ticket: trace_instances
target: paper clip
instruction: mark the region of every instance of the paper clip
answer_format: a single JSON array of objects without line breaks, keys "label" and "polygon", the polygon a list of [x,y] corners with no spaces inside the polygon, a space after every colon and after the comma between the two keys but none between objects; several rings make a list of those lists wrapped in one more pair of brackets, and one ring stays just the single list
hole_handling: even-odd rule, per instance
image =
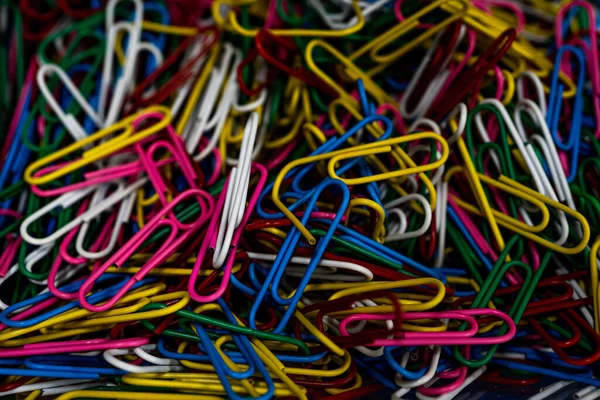
[{"label": "paper clip", "polygon": [[63,342],[39,343],[27,345],[13,349],[3,349],[0,352],[0,358],[8,358],[41,355],[80,352],[84,352],[107,349],[136,347],[144,345],[149,343],[148,338],[129,338],[118,340],[94,339],[75,340]]},{"label": "paper clip", "polygon": [[[235,81],[233,78],[236,64],[238,66],[241,59],[241,53],[235,51],[231,45],[225,45],[220,68],[212,71],[210,77],[207,88],[202,101],[199,105],[196,118],[187,126],[183,134],[186,144],[186,149],[188,153],[192,155],[195,161],[201,161],[209,155],[217,143],[236,94],[235,87]],[[205,131],[214,128],[214,131],[208,145],[198,154],[192,154],[197,148],[202,138]],[[217,106],[217,97],[222,84],[227,81],[222,97]],[[209,115],[214,111],[213,116]]]},{"label": "paper clip", "polygon": [[[153,160],[152,158],[158,150],[165,150],[172,154],[172,158],[174,162],[180,169],[188,185],[188,189],[197,189],[202,182],[201,178],[194,167],[185,151],[183,143],[181,139],[175,132],[171,125],[167,125],[166,129],[168,140],[157,140],[151,143],[146,150],[139,141],[135,144],[135,148],[140,157],[141,164],[144,168],[163,206],[167,206],[168,202],[167,196],[171,194],[158,169],[158,161]],[[145,114],[144,119],[155,117],[160,119],[161,115],[158,113],[153,114]],[[136,129],[137,121],[134,121],[133,125]]]},{"label": "paper clip", "polygon": [[[212,199],[206,192],[198,189],[190,189],[180,194],[157,214],[124,245],[99,267],[95,269],[78,290],[78,297],[82,306],[90,311],[97,312],[106,311],[116,304],[119,299],[123,297],[134,284],[141,279],[152,269],[166,260],[208,220],[214,207]],[[133,275],[117,293],[106,302],[101,305],[93,305],[85,298],[96,282],[108,268],[114,265],[121,266],[156,229],[164,227],[169,228],[169,234],[151,259],[146,262],[143,268]],[[181,221],[170,218],[164,218],[180,203],[192,197],[196,199],[201,209],[201,217],[192,223],[183,225],[184,229],[180,229]]]},{"label": "paper clip", "polygon": [[[57,299],[53,298],[52,293],[46,292],[10,306],[3,310],[0,314],[0,321],[8,327],[17,328],[29,328],[37,325],[63,313],[77,307],[79,303],[73,302],[56,308],[44,314],[25,320],[24,318],[31,314],[39,312],[42,309],[53,305],[57,303]],[[124,280],[118,281],[119,277],[114,275],[107,275],[98,280],[101,283],[117,279],[117,283],[92,295],[94,301],[99,301],[105,298],[124,284]],[[83,282],[77,281],[61,287],[61,291],[68,291],[77,290]],[[25,311],[21,312],[11,319],[9,315],[31,305],[31,307]],[[148,283],[152,280],[147,280],[142,283]]]},{"label": "paper clip", "polygon": [[525,98],[524,89],[526,78],[533,83],[535,95],[536,95],[537,99],[536,105],[539,107],[543,116],[547,115],[547,105],[543,85],[539,77],[530,71],[524,71],[518,78],[516,82],[517,100],[521,102],[525,100],[535,101],[531,99]]},{"label": "paper clip", "polygon": [[[596,16],[594,8],[589,4],[582,1],[573,1],[560,7],[556,15],[554,24],[555,30],[555,46],[560,49],[564,43],[564,30],[565,26],[570,20],[564,20],[565,12],[579,8],[584,9],[587,16],[587,23],[591,26],[595,26]],[[596,124],[595,132],[594,136],[598,138],[600,134],[600,72],[598,66],[594,63],[587,63],[588,74],[592,87],[592,101]],[[598,59],[598,52],[596,35],[590,34],[587,41],[581,39],[577,40],[577,44],[582,46],[586,56],[594,59]],[[555,63],[560,65],[560,61]],[[568,41],[572,44],[572,41]]]},{"label": "paper clip", "polygon": [[[472,328],[468,337],[460,337],[463,335],[453,335],[454,332],[430,333],[403,332],[402,338],[384,339],[376,339],[369,342],[369,345],[376,346],[385,345],[400,346],[425,345],[429,342],[435,342],[434,344],[448,345],[451,344],[494,344],[503,343],[510,340],[516,334],[516,326],[512,319],[505,314],[497,310],[491,309],[475,309],[473,310],[463,310],[459,313],[454,314],[449,312],[424,312],[406,313],[402,316],[405,320],[420,319],[431,317],[437,317],[445,319],[457,319],[470,322],[472,324]],[[477,338],[472,336],[477,332],[478,326],[476,320],[470,316],[486,315],[488,314],[497,317],[509,326],[508,332],[498,337],[489,338],[483,337]],[[349,334],[346,328],[350,322],[359,321],[364,319],[379,320],[389,320],[392,314],[356,314],[345,317],[340,323],[339,327],[341,335],[348,336]]]},{"label": "paper clip", "polygon": [[[343,37],[359,31],[365,25],[365,20],[357,0],[353,0],[353,6],[357,19],[355,24],[344,29],[336,30],[314,29],[276,29],[270,28],[271,32],[278,36],[309,37]],[[224,18],[221,13],[221,4],[226,1],[218,0],[211,3],[211,9],[213,18],[220,27],[225,28],[246,37],[255,37],[258,33],[260,29],[248,29],[240,25],[236,13],[232,10],[228,9],[226,16]]]},{"label": "paper clip", "polygon": [[43,9],[42,11],[38,11],[35,6],[32,5],[31,0],[19,0],[19,9],[23,16],[23,40],[30,42],[38,42],[48,35],[55,25],[60,14],[58,10],[54,9]]},{"label": "paper clip", "polygon": [[[197,65],[203,60],[208,52],[216,43],[219,38],[219,31],[214,27],[199,28],[196,36],[186,38],[168,58],[151,74],[138,85],[134,89],[130,96],[133,102],[138,106],[147,106],[151,104],[158,104],[165,100],[169,95],[182,86],[192,77],[196,70]],[[195,44],[199,39],[203,39],[201,51],[179,68],[177,72],[161,87],[148,95],[144,96],[150,86],[169,68],[181,57],[184,55],[184,51]]]},{"label": "paper clip", "polygon": [[0,191],[0,352],[0,395],[23,394],[27,397],[155,399],[287,397],[344,400],[382,396],[423,400],[480,397],[487,391],[511,397],[598,396],[595,371],[600,355],[598,269],[600,242],[599,126],[599,86],[596,3],[544,4],[537,0],[518,5],[502,0],[438,0],[428,3],[401,0],[269,1],[246,0],[100,1],[21,1],[18,6],[0,0],[0,77],[1,150]]},{"label": "paper clip", "polygon": [[[315,188],[313,192],[302,202],[307,201],[307,206],[300,222],[301,226],[304,227],[317,200],[321,194],[328,186],[337,187],[342,191],[343,196],[340,204],[339,209],[331,223],[324,238],[319,241],[310,263],[298,287],[299,288],[291,298],[279,300],[288,306],[283,317],[273,332],[280,333],[291,316],[302,293],[302,288],[306,286],[310,277],[320,260],[325,249],[332,236],[335,229],[339,224],[344,211],[349,203],[349,195],[347,186],[340,181],[336,180],[329,180],[323,182]],[[282,277],[284,268],[291,257],[291,253],[296,246],[301,233],[299,228],[292,233],[288,234],[284,243],[284,247],[285,251],[280,252],[258,294],[250,312],[250,327],[256,328],[256,322],[255,320],[258,309],[264,298],[268,290],[268,286],[272,284],[270,292],[272,296],[279,297],[277,290],[278,284]],[[313,244],[317,241],[313,239]]]},{"label": "paper clip", "polygon": [[[557,52],[555,68],[552,73],[551,94],[548,103],[548,112],[546,116],[546,121],[554,139],[555,144],[560,150],[570,152],[570,160],[567,164],[566,160],[561,159],[563,166],[567,173],[567,181],[572,182],[575,178],[577,171],[580,144],[579,140],[581,133],[581,121],[583,110],[583,89],[585,74],[585,58],[582,50],[570,45],[563,45]],[[576,70],[577,82],[577,91],[573,102],[571,114],[571,121],[568,134],[563,135],[566,139],[559,136],[559,120],[563,106],[562,94],[564,90],[563,85],[558,82],[558,74],[564,59],[564,54],[572,54],[577,63],[578,67]]]},{"label": "paper clip", "polygon": [[[245,207],[246,199],[248,192],[251,169],[251,155],[257,128],[258,115],[253,112],[247,123],[238,166],[233,168],[216,205],[215,214],[211,219],[206,232],[206,237],[197,255],[188,285],[188,290],[193,300],[200,302],[206,302],[213,301],[221,296],[227,287],[230,278],[233,265],[236,247],[243,231],[243,227],[247,222],[251,214],[266,181],[267,176],[265,168],[259,164],[253,164],[252,168],[259,171],[259,178],[253,193],[250,197],[247,208]],[[215,268],[220,268],[225,265],[222,282],[214,293],[207,296],[201,295],[196,292],[196,285],[197,277],[209,246],[214,249],[211,265]],[[219,210],[223,210],[220,216]]]},{"label": "paper clip", "polygon": [[[245,218],[245,206],[250,180],[250,172],[254,143],[258,126],[258,113],[252,113],[247,122],[241,147],[238,165],[232,169],[228,187],[229,193],[224,205],[223,216],[217,235],[215,251],[213,258],[213,264],[217,269],[222,265],[229,250],[234,232],[242,222],[243,219],[247,220],[249,215]],[[261,178],[262,186],[260,183],[255,190],[256,196],[261,191],[265,180]],[[252,205],[256,200],[253,201],[248,209],[253,209]],[[261,176],[265,177],[264,172]]]},{"label": "paper clip", "polygon": [[66,114],[56,100],[48,88],[46,82],[46,78],[51,72],[57,75],[86,113],[86,115],[92,119],[98,128],[103,128],[104,124],[99,114],[96,113],[80,92],[72,81],[67,75],[63,69],[56,65],[52,64],[44,64],[38,69],[37,76],[38,87],[44,96],[46,100],[76,142],[89,136],[85,130],[79,123],[72,114]]},{"label": "paper clip", "polygon": [[26,242],[37,245],[43,245],[54,242],[72,229],[84,223],[89,221],[108,209],[120,202],[126,200],[134,192],[146,182],[146,178],[142,178],[135,183],[126,187],[122,186],[105,199],[95,204],[91,208],[51,234],[45,237],[41,238],[32,237],[28,232],[28,228],[32,223],[53,210],[57,207],[65,208],[69,207],[91,194],[94,189],[93,187],[65,194],[59,197],[33,213],[24,219],[20,227],[20,232],[22,237]]},{"label": "paper clip", "polygon": [[[516,146],[527,168],[532,175],[533,180],[537,189],[540,193],[556,200],[556,195],[551,189],[548,181],[541,165],[531,145],[524,142],[522,137],[503,104],[495,99],[485,99],[480,104],[487,104],[492,106],[499,112],[512,140]],[[475,118],[480,128],[484,126],[481,120],[481,114],[476,114]]]},{"label": "paper clip", "polygon": [[[220,352],[217,343],[213,344],[204,329],[200,324],[194,324],[195,329],[198,334],[205,349],[209,356],[213,366],[228,396],[235,400],[239,398],[229,383],[229,379],[240,379],[240,385],[246,389],[249,393],[257,398],[264,399],[271,397],[274,390],[274,384],[264,365],[259,359],[257,354],[250,344],[249,340],[243,336],[234,335],[233,338],[243,355],[249,365],[246,371],[242,372],[239,367],[231,362],[227,356]],[[255,372],[258,372],[264,377],[267,390],[262,396],[258,396],[258,392],[247,379]]]},{"label": "paper clip", "polygon": [[[129,349],[108,349],[103,352],[103,357],[106,362],[118,369],[131,373],[157,373],[183,371],[184,369],[177,361],[155,357],[147,353],[147,351],[155,349],[157,345],[151,344]],[[158,365],[146,366],[140,366],[125,362],[117,358],[116,356],[121,356],[128,355],[130,354],[134,354],[147,361],[149,359],[153,361],[152,364],[156,364]]]},{"label": "paper clip", "polygon": [[[520,133],[525,140],[525,134],[526,130],[523,124],[521,114],[525,113],[536,122],[542,135],[536,134],[532,135],[530,141],[539,146],[547,161],[551,176],[554,182],[555,193],[551,186],[546,188],[551,197],[554,192],[558,200],[566,202],[570,208],[576,209],[571,191],[569,187],[565,173],[562,167],[558,152],[551,134],[542,111],[534,101],[528,99],[524,99],[518,103],[514,113],[515,123]],[[543,170],[538,174],[545,174]]]},{"label": "paper clip", "polygon": [[370,76],[363,71],[349,58],[345,56],[337,49],[333,46],[319,39],[314,39],[309,42],[305,50],[305,58],[309,69],[315,74],[329,87],[338,94],[338,96],[348,101],[352,104],[356,104],[356,100],[328,75],[324,73],[322,69],[318,67],[314,60],[314,50],[320,48],[324,50],[336,59],[344,66],[346,74],[350,75],[354,79],[359,79],[363,82],[368,93],[376,99],[379,105],[387,103],[393,104],[394,102],[390,95],[377,85]]},{"label": "paper clip", "polygon": [[456,100],[451,102],[441,101],[441,97],[436,98],[427,114],[432,119],[442,118],[457,105],[460,100],[464,98],[469,91],[474,87],[478,87],[486,73],[490,70],[500,61],[510,48],[516,36],[516,32],[512,27],[501,33],[486,49],[472,66],[460,72],[449,85],[445,92],[445,98],[449,97]]},{"label": "paper clip", "polygon": [[[290,57],[289,64],[279,59],[282,48],[286,50],[286,53],[292,53],[291,55],[299,56],[300,54],[294,42],[287,38],[278,36],[274,34],[270,31],[262,28],[255,37],[255,43],[258,53],[270,64],[289,75],[294,77],[309,85],[319,89],[332,96],[335,96],[335,92],[330,89],[328,85],[320,80],[318,76],[300,66],[296,66],[294,57]],[[279,53],[272,54],[274,47]],[[275,44],[280,47],[275,47]]]},{"label": "paper clip", "polygon": [[432,210],[426,198],[417,193],[413,193],[393,201],[384,205],[389,215],[395,215],[402,220],[403,217],[406,221],[405,213],[396,206],[412,201],[418,201],[424,209],[424,218],[422,226],[418,229],[410,232],[405,232],[403,228],[396,231],[389,230],[385,238],[385,242],[392,242],[422,236],[427,230],[429,228],[432,221]]},{"label": "paper clip", "polygon": [[[399,103],[399,110],[403,117],[408,118],[419,118],[426,114],[428,108],[438,94],[439,90],[443,87],[450,73],[447,67],[464,33],[465,29],[458,23],[454,23],[449,26],[448,30],[439,32],[434,38],[432,44],[409,83]],[[422,95],[421,99],[411,109],[407,108],[414,104],[411,97],[415,95]]]},{"label": "paper clip", "polygon": [[[469,3],[462,0],[452,0],[450,1],[436,1],[424,7],[403,21],[382,34],[377,39],[372,41],[350,54],[349,59],[354,61],[367,54],[368,54],[372,61],[380,65],[372,68],[365,73],[369,76],[373,76],[382,71],[388,65],[421,44],[421,43],[456,21],[464,17],[468,8]],[[439,9],[443,10],[449,15],[432,28],[427,29],[425,33],[420,34],[417,38],[412,38],[408,44],[386,54],[380,54],[384,48],[396,40],[409,32],[431,13],[435,13]],[[454,7],[450,9],[450,4]]]},{"label": "paper clip", "polygon": [[[430,132],[421,132],[397,138],[384,140],[348,149],[344,149],[322,154],[307,157],[303,159],[294,161],[286,165],[280,172],[273,188],[273,202],[283,213],[300,231],[305,238],[312,244],[316,242],[314,238],[287,207],[279,199],[279,192],[282,180],[292,169],[300,165],[328,159],[327,167],[330,178],[337,180],[338,178],[347,185],[362,184],[413,174],[435,169],[442,165],[448,156],[449,149],[445,140],[440,136]],[[399,171],[389,172],[364,177],[345,179],[338,176],[339,171],[335,171],[335,167],[336,163],[342,160],[354,157],[359,157],[386,152],[391,150],[391,145],[394,145],[420,139],[432,139],[440,144],[442,148],[441,158],[432,163],[423,166],[407,168]]]},{"label": "paper clip", "polygon": [[[101,83],[98,104],[98,111],[99,117],[103,119],[108,127],[117,120],[117,112],[122,108],[126,87],[126,85],[131,86],[138,49],[141,39],[141,35],[143,12],[144,8],[141,0],[130,0],[134,6],[134,23],[123,22],[115,22],[115,13],[117,5],[124,0],[110,0],[106,8],[105,27],[107,34],[107,44],[105,49]],[[107,113],[107,104],[113,71],[113,56],[117,34],[124,29],[128,34],[128,46],[126,60],[122,76],[118,79],[112,96],[112,100],[109,104]]]},{"label": "paper clip", "polygon": [[[101,130],[47,156],[41,158],[29,165],[26,169],[24,175],[25,181],[33,185],[45,184],[100,160],[152,135],[159,132],[169,124],[171,117],[169,110],[163,107],[151,106],[107,128]],[[50,172],[42,175],[35,173],[40,169],[64,158],[80,151],[112,134],[118,135],[97,145],[93,149],[85,150],[75,161],[69,162]],[[139,131],[135,131],[132,127],[134,121],[141,123],[140,119],[149,114],[155,115],[159,113],[163,117],[154,124]]]}]

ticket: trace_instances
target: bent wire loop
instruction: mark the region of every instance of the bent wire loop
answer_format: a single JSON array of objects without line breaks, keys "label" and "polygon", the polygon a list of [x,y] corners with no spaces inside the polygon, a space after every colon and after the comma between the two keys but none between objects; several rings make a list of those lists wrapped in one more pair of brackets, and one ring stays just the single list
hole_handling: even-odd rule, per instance
[{"label": "bent wire loop", "polygon": [[[176,250],[208,221],[214,207],[212,197],[205,191],[198,189],[190,189],[180,194],[157,214],[126,243],[100,266],[93,270],[91,274],[81,286],[78,292],[79,301],[84,308],[94,312],[99,312],[108,310],[139,280],[143,278],[149,271],[161,264],[171,256]],[[152,234],[158,229],[169,228],[169,234],[154,254],[139,271],[135,273],[115,295],[102,305],[93,305],[86,300],[86,296],[91,290],[95,283],[104,273],[108,268],[114,265],[118,267],[124,264],[148,238]],[[183,224],[184,228],[180,228],[181,221],[175,220],[178,218],[168,216],[176,206],[189,199],[195,199],[200,206],[201,214],[197,220],[188,224]]]}]

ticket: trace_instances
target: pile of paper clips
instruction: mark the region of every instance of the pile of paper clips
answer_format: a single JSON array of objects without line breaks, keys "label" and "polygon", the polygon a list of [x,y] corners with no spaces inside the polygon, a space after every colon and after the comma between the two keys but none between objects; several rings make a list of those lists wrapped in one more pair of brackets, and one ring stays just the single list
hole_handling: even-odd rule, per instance
[{"label": "pile of paper clips", "polygon": [[515,399],[600,399],[600,287],[598,283],[600,236],[600,69],[597,4],[580,0],[326,0],[0,0],[0,397],[27,398],[191,399],[287,397],[338,400],[366,398],[473,399],[493,394]]}]

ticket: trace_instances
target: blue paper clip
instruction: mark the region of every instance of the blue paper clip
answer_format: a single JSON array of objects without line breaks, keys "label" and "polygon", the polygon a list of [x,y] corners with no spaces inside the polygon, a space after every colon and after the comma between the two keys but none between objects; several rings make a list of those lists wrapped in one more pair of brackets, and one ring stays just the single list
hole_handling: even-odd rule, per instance
[{"label": "blue paper clip", "polygon": [[[15,328],[23,328],[30,327],[75,308],[80,307],[79,301],[73,301],[59,307],[54,308],[45,313],[29,319],[23,320],[11,320],[9,317],[10,314],[23,308],[36,304],[53,297],[52,292],[45,292],[37,295],[10,306],[0,313],[0,321],[7,326]],[[119,276],[119,274],[104,274],[98,280],[98,282],[105,282],[112,279],[117,279],[118,282],[89,296],[89,302],[95,304],[111,297],[118,292],[121,287],[126,284],[127,276]],[[61,291],[77,291],[84,281],[80,280],[61,287]],[[158,277],[150,277],[136,283],[133,288],[136,288],[157,281]]]},{"label": "blue paper clip", "polygon": [[[266,279],[263,283],[250,310],[249,323],[252,328],[256,329],[256,318],[260,305],[265,299],[270,286],[271,297],[279,304],[288,306],[272,333],[281,333],[294,312],[302,294],[333,235],[343,216],[343,212],[349,204],[350,196],[348,187],[342,182],[338,180],[326,179],[316,187],[306,203],[306,208],[300,223],[306,225],[320,195],[325,189],[330,187],[337,188],[342,194],[338,212],[332,221],[328,221],[330,224],[325,236],[319,240],[304,275],[298,285],[294,295],[287,299],[281,298],[277,292],[278,286],[287,265],[301,237],[300,231],[294,227],[289,232]],[[299,201],[293,204],[297,206],[305,201]]]},{"label": "blue paper clip", "polygon": [[[583,98],[586,69],[584,52],[580,49],[571,45],[562,45],[558,51],[555,60],[555,67],[552,74],[551,81],[551,89],[546,120],[557,148],[570,153],[569,172],[567,176],[568,183],[574,182],[577,172],[583,110]],[[575,95],[573,104],[571,125],[566,142],[558,136],[558,126],[561,113],[564,87],[559,81],[560,66],[562,61],[563,55],[568,53],[574,55],[577,62],[576,74],[577,86],[577,91]]]}]

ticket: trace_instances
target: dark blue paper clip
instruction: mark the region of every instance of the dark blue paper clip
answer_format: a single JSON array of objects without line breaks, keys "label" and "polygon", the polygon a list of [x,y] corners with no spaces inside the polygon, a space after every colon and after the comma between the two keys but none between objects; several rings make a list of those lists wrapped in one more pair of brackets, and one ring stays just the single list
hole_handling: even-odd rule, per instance
[{"label": "dark blue paper clip", "polygon": [[[574,181],[577,173],[583,110],[583,96],[584,90],[586,69],[584,52],[580,49],[571,45],[564,45],[559,48],[555,60],[555,67],[552,74],[551,81],[551,89],[546,120],[557,148],[566,152],[570,152],[570,156],[569,169],[567,179],[569,183]],[[566,141],[559,137],[558,130],[559,120],[561,115],[564,87],[559,81],[559,76],[563,55],[568,53],[572,54],[577,62],[575,73],[576,74],[577,90],[574,99],[570,129]]]},{"label": "dark blue paper clip", "polygon": [[[11,320],[9,317],[10,314],[23,308],[36,304],[53,297],[52,292],[46,292],[19,302],[8,307],[0,313],[0,321],[7,326],[15,328],[23,328],[32,326],[42,322],[75,308],[80,307],[79,301],[73,301],[62,306],[54,308],[48,312],[26,320]],[[127,276],[119,276],[119,274],[104,274],[98,280],[98,282],[105,282],[112,279],[118,279],[117,283],[99,291],[89,296],[89,301],[94,304],[109,298],[116,294],[119,290],[127,281]],[[83,279],[61,287],[61,291],[77,291],[84,281]],[[150,277],[136,283],[133,288],[136,288],[157,281],[158,277]]]},{"label": "dark blue paper clip", "polygon": [[[303,225],[307,224],[318,199],[324,190],[331,187],[342,192],[341,199],[338,211],[333,220],[329,221],[329,227],[324,237],[319,240],[315,247],[314,252],[303,276],[298,284],[294,295],[287,299],[281,298],[278,293],[279,283],[301,237],[300,231],[295,227],[291,229],[282,245],[281,249],[258,293],[249,313],[249,325],[256,330],[256,317],[261,303],[265,301],[269,286],[271,297],[279,304],[288,306],[272,333],[281,333],[292,316],[310,278],[327,247],[337,227],[341,227],[340,222],[349,203],[350,195],[348,187],[342,182],[338,180],[327,179],[317,186],[306,202],[306,208],[301,219]],[[298,206],[305,201],[298,201],[292,206]]]}]

